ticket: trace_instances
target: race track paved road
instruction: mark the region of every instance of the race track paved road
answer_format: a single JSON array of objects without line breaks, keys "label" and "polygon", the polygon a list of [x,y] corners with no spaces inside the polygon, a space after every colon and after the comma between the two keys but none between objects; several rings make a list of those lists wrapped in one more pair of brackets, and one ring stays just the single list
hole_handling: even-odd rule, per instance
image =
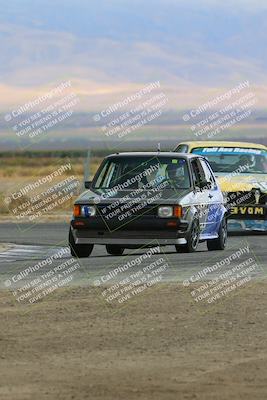
[{"label": "race track paved road", "polygon": [[[10,249],[0,254],[0,287],[5,287],[5,281],[22,270],[41,261],[64,248],[65,253],[60,260],[53,261],[53,267],[71,258],[67,250],[68,225],[64,223],[44,223],[31,226],[24,224],[17,225],[6,223],[0,223],[0,243],[9,243],[14,244]],[[175,282],[187,280],[206,267],[212,266],[231,257],[231,269],[247,257],[252,257],[257,266],[252,276],[261,279],[267,276],[266,235],[254,235],[230,236],[226,251],[207,252],[206,244],[201,244],[197,252],[189,254],[178,254],[173,247],[163,247],[160,254],[155,254],[146,260],[142,259],[142,268],[155,261],[163,258],[167,267],[162,276],[162,282]],[[139,251],[127,250],[123,257],[115,257],[107,254],[104,246],[95,246],[92,255],[88,258],[79,260],[80,267],[75,272],[75,278],[69,285],[84,285],[93,284],[118,266],[124,265],[130,261],[139,259],[147,250]],[[240,249],[249,249],[242,257],[232,258]],[[130,268],[126,274],[138,270],[138,264]],[[42,273],[48,272],[52,267],[48,265],[42,268]],[[110,283],[114,283],[117,279],[121,279],[122,275],[118,275]],[[216,272],[208,278],[216,276]]]}]

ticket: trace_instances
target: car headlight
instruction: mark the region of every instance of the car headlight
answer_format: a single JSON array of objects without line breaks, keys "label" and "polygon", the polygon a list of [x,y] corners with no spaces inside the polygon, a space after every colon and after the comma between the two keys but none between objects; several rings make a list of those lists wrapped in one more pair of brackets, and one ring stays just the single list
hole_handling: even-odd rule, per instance
[{"label": "car headlight", "polygon": [[73,213],[74,217],[80,217],[78,216],[87,217],[92,217],[96,215],[96,208],[95,206],[91,206],[85,205],[87,206],[74,205],[74,209]]},{"label": "car headlight", "polygon": [[169,206],[162,206],[158,208],[158,216],[162,218],[168,218],[173,216],[173,207]]},{"label": "car headlight", "polygon": [[88,217],[92,217],[96,215],[96,207],[94,206],[81,206],[81,216]]},{"label": "car headlight", "polygon": [[158,209],[158,216],[161,218],[170,218],[172,217],[177,218],[181,218],[183,215],[183,211],[182,206],[178,205],[179,206],[160,206]]}]

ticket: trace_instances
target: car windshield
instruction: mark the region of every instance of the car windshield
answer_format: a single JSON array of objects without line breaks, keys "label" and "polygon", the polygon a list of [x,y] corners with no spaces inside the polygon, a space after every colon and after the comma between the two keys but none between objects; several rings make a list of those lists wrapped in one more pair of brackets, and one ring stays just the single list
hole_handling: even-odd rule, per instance
[{"label": "car windshield", "polygon": [[215,173],[227,173],[236,172],[240,173],[265,174],[267,173],[267,150],[255,149],[242,148],[236,147],[232,148],[228,147],[199,147],[194,149],[193,149],[192,153],[201,155],[206,157],[209,161],[212,168]]},{"label": "car windshield", "polygon": [[94,188],[99,189],[106,189],[115,188],[118,190],[127,190],[138,189],[145,190],[151,188],[157,187],[165,182],[164,188],[179,189],[186,189],[190,188],[190,176],[186,159],[181,157],[145,156],[114,156],[106,160],[97,174],[94,184]]}]

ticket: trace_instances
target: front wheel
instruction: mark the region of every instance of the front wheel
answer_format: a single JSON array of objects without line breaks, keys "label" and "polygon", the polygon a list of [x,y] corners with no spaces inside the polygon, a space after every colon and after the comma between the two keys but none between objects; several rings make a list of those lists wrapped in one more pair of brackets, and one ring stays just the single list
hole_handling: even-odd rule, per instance
[{"label": "front wheel", "polygon": [[76,258],[82,258],[89,257],[93,250],[94,246],[93,244],[76,244],[74,240],[73,234],[71,229],[70,227],[69,234],[69,245],[70,251],[72,256]]},{"label": "front wheel", "polygon": [[123,254],[124,250],[125,249],[117,245],[106,245],[106,249],[108,253],[108,254],[116,256],[121,256]]},{"label": "front wheel", "polygon": [[191,228],[187,237],[187,243],[182,245],[176,245],[176,251],[180,253],[188,253],[195,252],[197,249],[199,241],[200,231],[200,227],[199,222],[197,218],[195,218],[192,223]]},{"label": "front wheel", "polygon": [[220,225],[220,226],[217,239],[208,240],[207,243],[207,247],[209,251],[222,250],[224,250],[226,246],[227,240],[227,221],[225,217],[223,217],[223,219]]}]

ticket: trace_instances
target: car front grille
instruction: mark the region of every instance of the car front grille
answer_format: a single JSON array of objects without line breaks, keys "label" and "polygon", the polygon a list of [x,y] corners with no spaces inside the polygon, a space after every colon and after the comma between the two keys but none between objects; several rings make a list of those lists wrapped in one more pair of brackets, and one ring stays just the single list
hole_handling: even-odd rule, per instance
[{"label": "car front grille", "polygon": [[118,204],[113,207],[110,206],[113,204],[102,204],[97,206],[98,214],[102,216],[105,216],[109,214],[119,215],[120,214],[127,213],[127,211],[131,211],[133,217],[138,216],[144,215],[149,216],[157,216],[157,206],[153,205],[144,205],[141,203],[135,203],[132,207],[128,207],[128,205],[124,203],[119,203],[121,204]]}]

